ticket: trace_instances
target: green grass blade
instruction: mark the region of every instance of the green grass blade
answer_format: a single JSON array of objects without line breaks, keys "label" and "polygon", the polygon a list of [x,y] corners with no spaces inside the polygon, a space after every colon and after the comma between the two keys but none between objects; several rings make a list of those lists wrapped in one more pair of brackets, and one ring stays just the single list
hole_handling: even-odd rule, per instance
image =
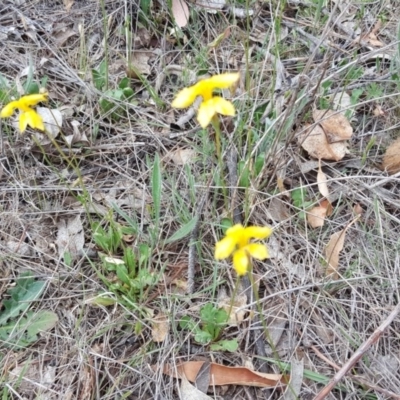
[{"label": "green grass blade", "polygon": [[170,237],[169,238],[165,240],[165,244],[168,244],[179,240],[185,237],[191,233],[195,227],[198,220],[198,219],[197,215],[196,217],[192,218],[189,222],[184,225]]},{"label": "green grass blade", "polygon": [[156,152],[155,156],[152,174],[152,194],[153,200],[154,220],[157,226],[159,225],[160,214],[161,206],[161,196],[162,186],[161,165],[159,156]]}]

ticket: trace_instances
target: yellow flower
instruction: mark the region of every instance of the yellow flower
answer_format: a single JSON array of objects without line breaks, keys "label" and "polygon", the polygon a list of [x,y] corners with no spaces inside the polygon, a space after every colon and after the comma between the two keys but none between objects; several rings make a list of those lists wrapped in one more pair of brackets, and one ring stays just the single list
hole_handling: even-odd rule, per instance
[{"label": "yellow flower", "polygon": [[45,130],[42,118],[35,110],[30,107],[37,105],[39,102],[46,101],[48,94],[44,93],[45,94],[35,94],[31,95],[23,96],[18,100],[13,101],[9,103],[1,110],[0,115],[1,118],[5,118],[9,117],[14,113],[15,109],[20,110],[19,121],[19,128],[22,134],[25,131],[28,125],[35,129],[38,129],[43,131]]},{"label": "yellow flower", "polygon": [[213,76],[207,79],[200,80],[199,82],[192,86],[179,91],[171,106],[178,109],[190,107],[197,97],[201,96],[203,100],[199,108],[197,118],[203,129],[210,123],[215,114],[219,114],[229,116],[235,116],[235,109],[233,103],[218,96],[213,96],[214,89],[224,89],[229,88],[239,80],[239,73],[226,73]]},{"label": "yellow flower", "polygon": [[216,243],[215,252],[215,259],[220,260],[228,257],[233,253],[233,266],[239,276],[245,275],[248,271],[250,266],[250,257],[260,260],[263,260],[269,257],[267,246],[259,243],[250,243],[250,239],[265,239],[271,235],[272,231],[269,227],[262,227],[252,226],[244,228],[241,224],[237,224],[227,230],[225,238]]}]

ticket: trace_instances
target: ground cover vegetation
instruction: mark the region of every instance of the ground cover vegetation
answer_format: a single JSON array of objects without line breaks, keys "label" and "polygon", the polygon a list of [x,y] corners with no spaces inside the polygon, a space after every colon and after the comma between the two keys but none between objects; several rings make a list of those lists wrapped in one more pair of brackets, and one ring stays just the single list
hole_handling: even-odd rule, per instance
[{"label": "ground cover vegetation", "polygon": [[400,201],[400,30],[398,23],[400,5],[393,1],[317,0],[250,1],[74,0],[52,1],[2,0],[0,10],[0,273],[0,395],[2,399],[400,399],[399,235]]}]

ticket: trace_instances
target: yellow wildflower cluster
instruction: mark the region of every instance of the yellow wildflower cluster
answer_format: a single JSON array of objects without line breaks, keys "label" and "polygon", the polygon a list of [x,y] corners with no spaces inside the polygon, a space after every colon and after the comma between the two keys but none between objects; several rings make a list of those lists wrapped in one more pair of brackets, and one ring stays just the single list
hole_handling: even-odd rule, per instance
[{"label": "yellow wildflower cluster", "polygon": [[6,118],[11,116],[17,108],[20,112],[18,119],[19,119],[19,127],[21,134],[25,131],[28,125],[34,129],[45,130],[44,125],[42,118],[32,107],[43,101],[47,101],[47,92],[42,94],[35,94],[31,95],[23,96],[18,100],[13,101],[9,103],[1,110],[0,115],[1,118]]},{"label": "yellow wildflower cluster", "polygon": [[264,239],[270,236],[272,232],[271,228],[265,227],[250,226],[245,228],[241,224],[237,224],[227,230],[225,238],[216,243],[215,252],[215,259],[220,260],[228,257],[233,253],[233,266],[239,276],[243,276],[249,271],[251,264],[250,256],[261,261],[269,257],[267,246],[260,243],[250,243],[250,239]]},{"label": "yellow wildflower cluster", "polygon": [[179,92],[172,103],[172,107],[180,109],[190,107],[198,96],[202,96],[202,101],[199,107],[197,115],[197,119],[202,128],[206,128],[216,114],[228,116],[235,116],[235,107],[231,102],[219,96],[214,96],[213,93],[215,89],[226,89],[232,87],[239,79],[239,73],[225,73],[223,74],[215,75],[207,79],[200,80],[199,82],[192,86],[184,89]]}]

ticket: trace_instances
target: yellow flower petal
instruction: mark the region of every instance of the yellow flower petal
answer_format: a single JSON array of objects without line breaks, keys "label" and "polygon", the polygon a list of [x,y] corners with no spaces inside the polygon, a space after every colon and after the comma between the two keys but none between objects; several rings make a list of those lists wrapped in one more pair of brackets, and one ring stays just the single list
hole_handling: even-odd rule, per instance
[{"label": "yellow flower petal", "polygon": [[23,133],[26,129],[28,125],[29,121],[29,113],[27,116],[27,113],[21,113],[19,116],[19,128],[21,133]]},{"label": "yellow flower petal", "polygon": [[196,89],[195,86],[190,87],[182,89],[176,96],[171,105],[172,105],[173,108],[177,108],[179,109],[186,108],[192,105],[196,98],[199,94],[198,94]]},{"label": "yellow flower petal", "polygon": [[259,239],[264,239],[268,237],[272,234],[272,229],[268,227],[263,227],[251,226],[245,228],[243,233],[246,238],[248,239],[252,238]]},{"label": "yellow flower petal", "polygon": [[269,257],[268,249],[265,245],[257,243],[251,243],[244,247],[243,250],[247,251],[250,256],[254,258],[259,260],[263,260]]},{"label": "yellow flower petal", "polygon": [[35,110],[31,109],[28,109],[30,110],[26,112],[22,112],[19,117],[19,128],[21,133],[23,133],[26,129],[28,125],[34,129],[37,129],[43,131],[45,130],[44,125],[42,118]]},{"label": "yellow flower petal", "polygon": [[[30,112],[30,107],[36,105],[40,102],[47,101],[48,92],[43,94],[35,94],[31,95],[23,96],[18,100],[13,101],[9,103],[1,110],[0,117],[5,118],[10,117],[17,108],[24,112]],[[27,118],[30,116],[26,116],[22,118],[22,124],[20,119],[20,128],[24,126],[26,127],[25,123]],[[20,131],[23,132],[23,130]]]},{"label": "yellow flower petal", "polygon": [[234,239],[228,236],[216,243],[215,250],[215,254],[214,256],[216,260],[220,260],[229,257],[235,249],[236,247],[236,243]]},{"label": "yellow flower petal", "polygon": [[236,250],[233,256],[233,266],[238,275],[241,276],[245,275],[247,272],[250,264],[249,257],[246,251],[242,249]]},{"label": "yellow flower petal", "polygon": [[243,228],[242,224],[235,224],[235,225],[227,229],[226,234],[228,236],[234,235],[238,235],[239,233],[243,232],[244,228]]},{"label": "yellow flower petal", "polygon": [[240,75],[239,73],[223,73],[225,74],[221,74],[215,75],[209,78],[207,83],[213,87],[214,88],[218,88],[223,89],[228,88],[235,84],[239,79]]},{"label": "yellow flower petal", "polygon": [[216,113],[215,106],[214,108],[213,98],[210,99],[210,100],[202,102],[198,110],[197,119],[202,128],[206,128],[209,124]]},{"label": "yellow flower petal", "polygon": [[221,97],[216,96],[212,98],[213,102],[214,108],[216,112],[222,115],[229,116],[235,116],[235,108],[233,104],[229,101]]},{"label": "yellow flower petal", "polygon": [[44,131],[45,129],[42,117],[34,110],[31,110],[27,112],[24,114],[29,114],[29,124],[32,128]]},{"label": "yellow flower petal", "polygon": [[31,107],[36,105],[40,102],[45,101],[47,101],[48,92],[43,94],[35,94],[23,96],[18,100],[16,101],[20,104],[16,107],[20,108],[27,107]]},{"label": "yellow flower petal", "polygon": [[0,117],[2,118],[6,118],[11,116],[16,108],[18,107],[18,101],[13,101],[9,103],[1,110]]}]

